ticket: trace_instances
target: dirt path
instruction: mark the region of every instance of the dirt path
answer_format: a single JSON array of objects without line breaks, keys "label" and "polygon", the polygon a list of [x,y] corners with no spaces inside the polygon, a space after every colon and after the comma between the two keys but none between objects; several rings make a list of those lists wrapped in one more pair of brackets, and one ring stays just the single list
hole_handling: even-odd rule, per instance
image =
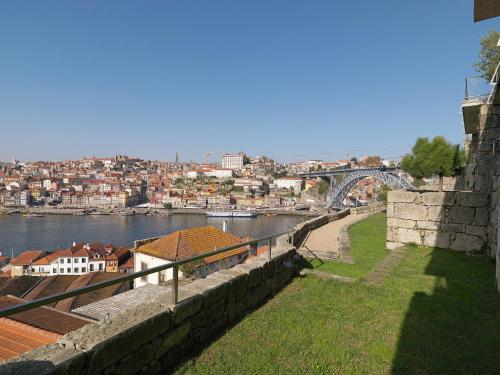
[{"label": "dirt path", "polygon": [[362,280],[366,284],[374,286],[380,286],[389,275],[393,268],[397,266],[404,258],[406,254],[406,247],[397,249],[390,250],[389,254]]}]

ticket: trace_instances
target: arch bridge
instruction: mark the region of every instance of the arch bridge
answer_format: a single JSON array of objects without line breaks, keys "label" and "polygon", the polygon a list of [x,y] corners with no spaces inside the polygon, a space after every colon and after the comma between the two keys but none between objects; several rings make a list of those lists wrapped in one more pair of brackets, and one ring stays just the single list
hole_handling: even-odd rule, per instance
[{"label": "arch bridge", "polygon": [[[378,168],[344,169],[331,170],[329,171],[320,171],[304,173],[299,174],[301,177],[308,178],[321,177],[330,179],[330,187],[328,195],[328,201],[327,205],[331,208],[339,209],[343,207],[343,203],[351,189],[361,180],[367,177],[374,177],[381,181],[385,184],[393,188],[397,188],[409,190],[415,190],[414,186],[396,174],[398,170],[397,168],[389,168],[382,167]],[[340,184],[337,184],[334,176],[344,176],[344,178]]]}]

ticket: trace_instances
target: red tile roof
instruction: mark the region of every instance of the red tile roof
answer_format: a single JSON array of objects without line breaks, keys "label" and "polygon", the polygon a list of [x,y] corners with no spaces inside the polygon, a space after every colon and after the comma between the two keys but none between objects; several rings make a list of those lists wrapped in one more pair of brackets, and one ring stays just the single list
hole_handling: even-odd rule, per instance
[{"label": "red tile roof", "polygon": [[[62,335],[82,327],[90,322],[71,314],[61,312],[49,307],[39,307],[30,310],[14,314],[9,316],[8,319],[47,331]],[[16,305],[23,302],[23,300],[10,296],[0,296],[0,307],[5,308]]]},{"label": "red tile roof", "polygon": [[[213,251],[216,249],[249,241],[249,238],[241,238],[212,226],[207,226],[190,229],[177,231],[141,246],[135,251],[171,261],[188,258],[194,256]],[[203,259],[206,264],[210,263],[235,255],[245,253],[249,248],[245,246],[240,248]]]},{"label": "red tile roof", "polygon": [[11,265],[19,266],[22,265],[29,265],[33,263],[36,260],[44,255],[44,252],[39,250],[33,250],[29,251],[26,251],[22,253],[16,257],[11,261]]}]

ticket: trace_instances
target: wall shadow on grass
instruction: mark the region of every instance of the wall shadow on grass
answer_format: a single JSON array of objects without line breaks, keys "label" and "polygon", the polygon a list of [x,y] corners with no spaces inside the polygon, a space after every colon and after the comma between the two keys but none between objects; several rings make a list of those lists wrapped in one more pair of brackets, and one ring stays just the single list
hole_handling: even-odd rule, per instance
[{"label": "wall shadow on grass", "polygon": [[403,323],[396,353],[392,365],[391,374],[500,374],[500,297],[496,290],[494,280],[494,265],[487,257],[472,257],[446,250],[435,249],[429,256],[431,257],[424,274],[436,277],[433,294],[418,292],[414,294]]}]

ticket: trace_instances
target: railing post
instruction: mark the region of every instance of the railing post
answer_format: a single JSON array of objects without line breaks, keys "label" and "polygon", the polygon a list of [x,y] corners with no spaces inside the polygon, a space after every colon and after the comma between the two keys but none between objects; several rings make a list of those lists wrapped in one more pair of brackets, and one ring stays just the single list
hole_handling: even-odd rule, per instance
[{"label": "railing post", "polygon": [[178,302],[178,267],[176,264],[173,268],[173,288],[172,301],[175,306]]},{"label": "railing post", "polygon": [[272,244],[272,239],[269,239],[268,242],[268,260],[271,260],[272,256],[271,254]]}]

